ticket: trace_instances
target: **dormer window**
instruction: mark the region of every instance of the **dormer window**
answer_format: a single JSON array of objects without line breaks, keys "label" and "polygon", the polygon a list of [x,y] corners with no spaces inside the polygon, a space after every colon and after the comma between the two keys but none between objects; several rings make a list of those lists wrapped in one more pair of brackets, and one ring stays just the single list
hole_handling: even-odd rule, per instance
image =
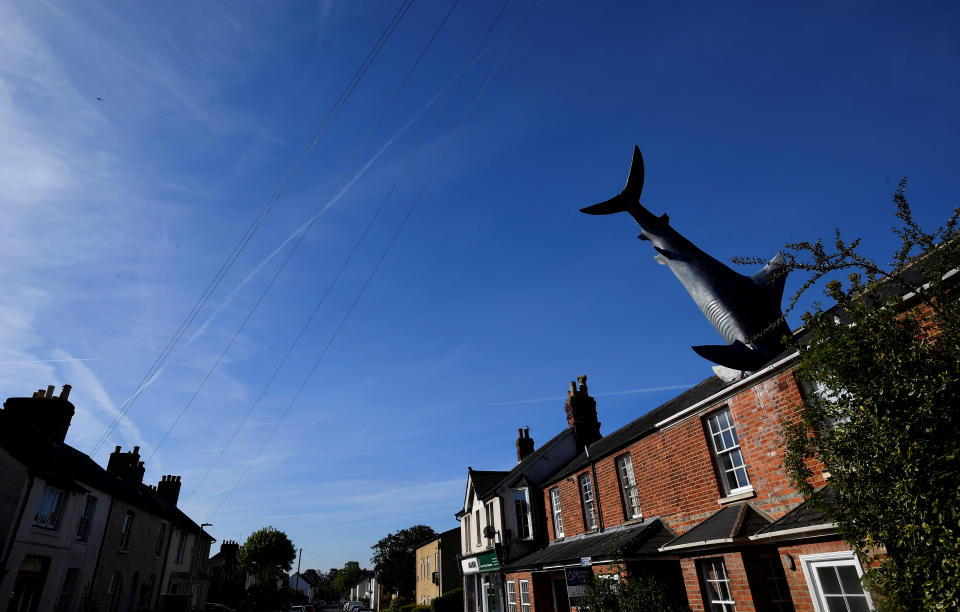
[{"label": "dormer window", "polygon": [[528,493],[526,489],[518,489],[513,491],[515,516],[516,522],[516,539],[528,539],[532,537],[530,505],[528,499]]}]

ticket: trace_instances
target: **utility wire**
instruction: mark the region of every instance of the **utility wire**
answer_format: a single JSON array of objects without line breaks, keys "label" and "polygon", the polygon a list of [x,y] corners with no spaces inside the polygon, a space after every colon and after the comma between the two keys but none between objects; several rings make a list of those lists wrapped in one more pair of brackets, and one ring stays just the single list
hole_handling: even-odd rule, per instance
[{"label": "utility wire", "polygon": [[[261,293],[229,341],[192,394],[175,419],[168,428],[147,459],[148,464],[158,451],[173,430],[179,423],[188,409],[192,404],[218,367],[270,291],[281,274],[320,215],[314,215],[307,226],[299,235],[297,239],[266,286]],[[328,201],[333,195],[346,174],[346,169],[331,192]],[[412,4],[413,0],[407,0],[406,9]],[[393,24],[394,30],[399,24],[399,19]],[[363,144],[363,146],[372,135],[372,131]],[[350,164],[357,158],[359,150]],[[383,40],[384,45],[389,37]],[[354,87],[360,82],[356,80]]]},{"label": "utility wire", "polygon": [[312,152],[363,76],[411,5],[414,0],[404,0],[385,27],[332,106],[315,130],[311,139],[288,168],[280,182],[208,285],[184,320],[131,394],[122,405],[114,419],[92,449],[90,455],[96,454],[129,411],[150,382],[159,374],[164,363],[232,266]]},{"label": "utility wire", "polygon": [[[225,444],[184,501],[188,502],[200,488],[258,405],[313,321],[315,317],[340,278],[383,209],[386,199],[384,199],[366,226],[337,272],[325,289],[320,299],[280,361],[252,404],[234,430]],[[388,112],[446,23],[460,1],[454,0],[449,9],[420,53],[365,139],[361,144],[353,158],[348,164],[324,203],[321,210],[329,203],[337,189],[346,176],[349,169],[357,159]],[[309,226],[303,233],[309,230]]]},{"label": "utility wire", "polygon": [[[210,517],[215,516],[237,488],[250,469],[256,462],[300,395],[358,303],[403,229],[461,132],[502,63],[505,57],[539,0],[534,0],[513,34],[509,42],[497,61],[441,156],[386,247],[371,272],[320,354],[290,402],[286,407],[254,457],[234,484],[214,510]],[[474,58],[479,53],[510,1],[506,0],[474,54]],[[443,109],[442,107],[428,129],[428,133]],[[444,109],[450,97],[444,103]],[[392,186],[387,198],[393,190]],[[473,62],[473,57],[468,64]]]}]

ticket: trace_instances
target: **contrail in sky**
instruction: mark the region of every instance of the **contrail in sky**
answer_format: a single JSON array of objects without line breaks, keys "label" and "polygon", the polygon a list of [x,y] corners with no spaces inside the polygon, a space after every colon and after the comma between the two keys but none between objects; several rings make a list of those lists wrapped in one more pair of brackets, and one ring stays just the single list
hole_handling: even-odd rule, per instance
[{"label": "contrail in sky", "polygon": [[[562,397],[561,395],[555,395],[550,397],[545,398],[514,400],[480,403],[456,406],[458,408],[472,408],[477,407],[500,406],[549,402],[559,401]],[[664,391],[668,391],[691,388],[693,384],[686,384],[684,385],[677,385],[654,387],[641,388],[610,392],[594,394],[594,397],[600,397],[624,395]]]},{"label": "contrail in sky", "polygon": [[12,361],[0,362],[0,365],[31,364],[36,363],[72,362],[79,361],[89,361],[98,360],[102,358],[71,358],[69,359],[59,359],[37,360]]},{"label": "contrail in sky", "polygon": [[268,255],[246,276],[216,308],[211,315],[201,326],[190,339],[188,344],[193,342],[203,333],[213,320],[229,306],[243,288],[275,257],[293,240],[310,227],[313,222],[341,198],[366,172],[374,162],[434,104],[443,92],[447,90],[455,81],[451,81],[437,92],[424,106],[389,139],[374,154],[343,188],[318,211],[288,237],[275,249]]}]

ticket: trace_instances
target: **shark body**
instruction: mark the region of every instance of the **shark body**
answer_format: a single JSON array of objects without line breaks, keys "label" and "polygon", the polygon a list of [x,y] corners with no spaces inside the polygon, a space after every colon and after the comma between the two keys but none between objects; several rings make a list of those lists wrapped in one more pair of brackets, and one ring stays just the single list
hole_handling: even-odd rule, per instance
[{"label": "shark body", "polygon": [[692,349],[705,359],[734,370],[755,371],[784,348],[783,338],[789,334],[789,329],[783,319],[780,308],[786,275],[783,256],[779,253],[761,270],[749,277],[738,273],[703,251],[670,226],[668,215],[655,216],[639,202],[644,180],[643,160],[639,148],[635,146],[630,173],[625,187],[621,193],[606,201],[581,209],[584,213],[598,215],[628,212],[643,230],[639,238],[650,241],[657,253],[655,260],[670,268],[705,316],[728,344],[696,346]]}]

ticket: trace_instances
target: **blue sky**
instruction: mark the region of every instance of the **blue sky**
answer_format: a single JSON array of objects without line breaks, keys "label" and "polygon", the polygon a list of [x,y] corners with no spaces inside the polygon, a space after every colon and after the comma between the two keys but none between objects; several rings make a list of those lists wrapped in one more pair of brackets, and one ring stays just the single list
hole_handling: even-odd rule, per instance
[{"label": "blue sky", "polygon": [[[369,566],[369,547],[386,533],[418,523],[448,530],[463,496],[467,468],[504,469],[515,463],[515,431],[525,425],[540,444],[565,427],[563,405],[569,381],[586,372],[607,434],[712,373],[688,347],[722,341],[625,215],[586,217],[578,209],[616,194],[625,180],[634,143],[647,160],[643,203],[714,256],[771,256],[786,242],[832,236],[834,226],[863,239],[865,252],[884,259],[893,249],[891,194],[904,174],[918,220],[932,226],[945,220],[960,195],[960,37],[960,11],[953,3],[812,3],[790,7],[763,3],[539,3],[381,265],[295,403],[295,394],[371,273],[530,5],[512,0],[473,63],[468,63],[501,4],[462,0],[353,165],[347,165],[451,4],[417,0],[187,333],[95,457],[104,464],[113,445],[141,445],[151,483],[164,474],[183,475],[182,507],[220,539],[239,539],[267,524],[284,530],[304,552],[303,567],[334,568],[353,558]],[[91,450],[304,147],[398,6],[397,2],[98,4],[18,2],[0,4],[0,175],[3,228],[0,315],[0,389],[7,398],[51,384],[72,384],[77,411],[67,442]],[[200,488],[198,484],[251,406],[418,144],[425,142],[277,378]],[[199,386],[297,240],[296,231],[316,216],[316,221],[206,384]],[[222,503],[284,412],[278,430],[229,499]],[[449,102],[426,137],[425,130],[451,91]]]}]

